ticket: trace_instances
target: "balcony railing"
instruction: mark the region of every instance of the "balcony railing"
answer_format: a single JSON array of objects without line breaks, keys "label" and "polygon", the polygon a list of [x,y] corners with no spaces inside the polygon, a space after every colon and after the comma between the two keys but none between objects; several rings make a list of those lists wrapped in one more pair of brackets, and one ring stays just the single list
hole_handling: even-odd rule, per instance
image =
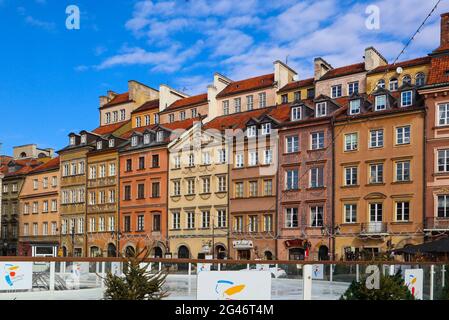
[{"label": "balcony railing", "polygon": [[361,231],[360,234],[365,235],[376,235],[387,234],[388,232],[387,223],[383,222],[370,222],[368,223],[362,223],[361,227]]},{"label": "balcony railing", "polygon": [[428,230],[449,230],[449,217],[429,217],[427,218],[426,219],[426,224],[425,229]]}]

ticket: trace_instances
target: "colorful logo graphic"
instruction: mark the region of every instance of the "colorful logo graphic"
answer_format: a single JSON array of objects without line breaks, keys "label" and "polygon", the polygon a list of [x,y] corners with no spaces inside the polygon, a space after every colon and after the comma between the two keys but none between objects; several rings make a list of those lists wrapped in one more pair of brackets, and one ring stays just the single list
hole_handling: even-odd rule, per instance
[{"label": "colorful logo graphic", "polygon": [[225,280],[218,280],[215,289],[215,291],[219,297],[223,300],[232,300],[232,296],[233,296],[243,291],[246,287],[246,285],[235,285],[235,283],[231,281]]},{"label": "colorful logo graphic", "polygon": [[409,277],[409,285],[411,292],[413,296],[416,296],[416,288],[417,278],[414,274],[410,274]]},{"label": "colorful logo graphic", "polygon": [[13,287],[15,282],[22,280],[24,276],[22,275],[24,274],[19,274],[20,268],[18,265],[11,264],[7,264],[5,265],[4,276],[5,280],[7,284],[11,287]]}]

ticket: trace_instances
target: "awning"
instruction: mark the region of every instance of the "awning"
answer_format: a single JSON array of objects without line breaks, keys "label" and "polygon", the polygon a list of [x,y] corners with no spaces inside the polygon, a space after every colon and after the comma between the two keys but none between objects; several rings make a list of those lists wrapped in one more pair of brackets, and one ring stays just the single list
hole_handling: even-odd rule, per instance
[{"label": "awning", "polygon": [[434,241],[425,243],[419,245],[409,246],[396,250],[392,250],[396,254],[411,254],[428,253],[432,254],[443,253],[449,253],[449,238],[446,238]]}]

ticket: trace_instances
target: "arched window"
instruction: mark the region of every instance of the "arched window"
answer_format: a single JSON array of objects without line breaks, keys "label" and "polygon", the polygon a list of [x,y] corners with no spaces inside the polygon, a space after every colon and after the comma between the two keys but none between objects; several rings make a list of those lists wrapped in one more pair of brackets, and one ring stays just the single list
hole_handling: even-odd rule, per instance
[{"label": "arched window", "polygon": [[385,88],[385,81],[384,79],[380,79],[377,83],[377,88]]},{"label": "arched window", "polygon": [[24,152],[23,151],[20,155],[21,158],[26,158],[27,156],[28,155]]},{"label": "arched window", "polygon": [[404,75],[404,77],[402,79],[402,83],[403,85],[407,84],[411,85],[412,84],[412,80],[410,75]]},{"label": "arched window", "polygon": [[389,81],[389,90],[392,91],[396,91],[398,88],[398,82],[397,78],[391,78]]},{"label": "arched window", "polygon": [[416,79],[415,80],[416,86],[421,86],[425,85],[425,74],[421,72],[416,75]]}]

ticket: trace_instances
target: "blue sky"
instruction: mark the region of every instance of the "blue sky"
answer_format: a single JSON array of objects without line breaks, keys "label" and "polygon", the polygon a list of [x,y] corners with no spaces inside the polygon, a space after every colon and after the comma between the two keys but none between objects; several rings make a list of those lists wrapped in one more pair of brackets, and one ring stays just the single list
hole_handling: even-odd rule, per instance
[{"label": "blue sky", "polygon": [[[118,1],[96,0],[0,0],[0,20],[2,45],[0,49],[0,132],[1,154],[10,154],[14,145],[36,143],[42,147],[62,148],[66,144],[68,132],[95,128],[98,123],[98,97],[110,89],[119,92],[127,91],[127,80],[134,79],[156,88],[163,83],[192,94],[205,92],[207,85],[212,82],[214,72],[219,72],[235,80],[266,73],[272,72],[272,62],[278,59],[286,61],[299,72],[301,79],[312,75],[313,57],[322,56],[335,67],[362,61],[364,47],[373,45],[391,61],[398,53],[407,39],[419,25],[437,0],[354,1],[322,0],[279,0],[275,1],[257,0],[166,0],[156,1],[122,0]],[[425,55],[439,45],[439,13],[449,11],[449,0],[443,0],[434,16],[401,60]],[[81,10],[80,30],[69,30],[65,28],[66,6],[76,4]],[[380,10],[380,28],[373,30],[366,28],[366,7],[375,4]]]}]

